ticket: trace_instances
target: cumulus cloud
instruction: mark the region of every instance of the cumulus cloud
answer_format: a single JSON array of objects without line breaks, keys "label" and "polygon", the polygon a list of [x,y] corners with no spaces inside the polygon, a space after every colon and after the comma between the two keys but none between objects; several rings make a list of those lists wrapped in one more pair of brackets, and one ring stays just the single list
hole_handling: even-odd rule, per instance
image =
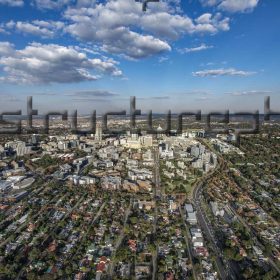
[{"label": "cumulus cloud", "polygon": [[67,6],[71,6],[80,8],[83,7],[92,7],[96,5],[96,0],[32,0],[32,5],[42,10],[56,10],[61,9]]},{"label": "cumulus cloud", "polygon": [[148,11],[143,13],[142,8],[142,4],[132,0],[110,0],[103,2],[97,2],[93,0],[61,0],[57,1],[45,0],[34,0],[33,3],[41,9],[55,9],[63,6],[67,7],[63,14],[66,22],[60,22],[37,20],[25,22],[21,21],[16,22],[12,21],[5,24],[5,28],[26,34],[30,34],[34,36],[39,36],[45,39],[54,37],[59,31],[68,33],[80,41],[90,44],[96,49],[113,54],[117,54],[129,59],[139,59],[170,51],[172,42],[187,34],[214,34],[221,31],[229,31],[229,18],[225,18],[219,13],[214,15],[209,13],[204,14],[195,19],[191,19],[180,10],[179,0],[167,0],[156,3],[150,3]]},{"label": "cumulus cloud", "polygon": [[223,0],[218,7],[222,10],[234,13],[235,12],[248,12],[253,10],[258,4],[259,0]]},{"label": "cumulus cloud", "polygon": [[33,20],[35,21],[29,22],[24,22],[20,21],[14,22],[15,21],[10,21],[5,24],[6,29],[13,29],[21,33],[26,34],[30,34],[34,36],[39,36],[43,38],[50,38],[54,37],[55,34],[64,27],[64,23],[60,21],[54,22],[56,21],[54,21]]},{"label": "cumulus cloud", "polygon": [[214,34],[218,32],[219,31],[227,31],[230,29],[229,24],[230,20],[227,16],[227,18],[223,18],[221,13],[218,13],[213,16],[213,15],[209,13],[206,13],[195,19],[196,24],[197,22],[196,28],[196,32],[200,32]]},{"label": "cumulus cloud", "polygon": [[24,6],[24,1],[22,0],[0,0],[0,6],[1,4],[3,5],[7,5],[13,7],[20,7]]},{"label": "cumulus cloud", "polygon": [[138,33],[131,31],[128,29],[123,27],[119,27],[113,31],[108,31],[110,30],[105,31],[104,35],[109,40],[105,40],[101,50],[103,50],[110,53],[123,54],[127,57],[135,59],[145,58],[145,57],[160,53],[164,51],[171,51],[171,48],[168,43],[149,35],[142,35]]},{"label": "cumulus cloud", "polygon": [[[88,58],[86,54],[77,51],[73,48],[52,44],[45,45],[37,43],[33,43],[21,50],[16,50],[10,45],[3,46],[2,56],[0,59],[0,66],[2,66],[6,75],[0,78],[0,81],[16,83],[35,83],[39,84],[58,83],[66,83],[87,81],[91,81],[99,79],[104,74],[115,76],[121,76],[122,72],[117,68],[117,62],[112,59],[101,60],[100,58]],[[6,55],[3,53],[6,49]]]},{"label": "cumulus cloud", "polygon": [[197,52],[213,48],[213,46],[209,45],[207,45],[203,43],[204,44],[199,45],[201,46],[190,48],[186,48],[182,50],[179,51],[182,53],[186,53]]},{"label": "cumulus cloud", "polygon": [[[165,11],[153,11],[153,12],[142,15],[141,22],[141,26],[144,30],[155,33],[155,35],[169,39],[177,39],[181,35],[199,33],[205,33],[214,34],[220,31],[225,31],[229,30],[229,18],[222,18],[222,15],[219,13],[215,15],[208,13],[204,14],[197,18],[198,19],[193,20],[187,16],[183,16],[178,14],[171,14]],[[161,24],[164,22],[166,24]]]},{"label": "cumulus cloud", "polygon": [[203,6],[216,6],[217,4],[218,9],[229,12],[233,13],[238,12],[248,12],[253,11],[254,8],[256,8],[259,2],[259,0],[200,0]]},{"label": "cumulus cloud", "polygon": [[192,74],[197,77],[207,77],[228,76],[249,76],[254,74],[257,72],[251,72],[239,70],[232,68],[225,69],[221,68],[222,69],[215,69],[205,70],[194,72]]},{"label": "cumulus cloud", "polygon": [[210,14],[206,14],[194,20],[185,15],[174,10],[170,3],[173,1],[165,1],[157,3],[151,3],[147,12],[143,13],[141,3],[138,3],[133,0],[110,0],[105,3],[101,3],[91,7],[84,7],[80,8],[74,7],[69,7],[64,14],[69,23],[65,30],[73,36],[80,40],[96,44],[100,44],[101,49],[111,53],[120,54],[135,59],[147,57],[165,51],[170,51],[171,47],[169,42],[177,39],[181,36],[186,34],[203,33],[213,34],[221,31],[225,31],[229,30],[229,18],[223,18],[220,13],[214,15]]},{"label": "cumulus cloud", "polygon": [[22,22],[18,21],[20,22],[15,23],[15,29],[23,33],[28,33],[30,34],[39,36],[48,38],[49,37],[53,37],[54,33],[53,31],[49,30],[46,28],[38,26],[35,25],[27,22]]},{"label": "cumulus cloud", "polygon": [[92,7],[96,4],[96,0],[77,0],[76,5],[78,7]]},{"label": "cumulus cloud", "polygon": [[217,4],[223,0],[200,0],[201,4],[204,6],[213,6]]},{"label": "cumulus cloud", "polygon": [[14,45],[9,42],[0,42],[0,56],[3,56],[8,55],[12,53],[14,48]]},{"label": "cumulus cloud", "polygon": [[42,9],[50,10],[53,9],[58,9],[62,8],[62,7],[70,4],[76,2],[72,0],[34,0],[33,3],[37,8]]}]

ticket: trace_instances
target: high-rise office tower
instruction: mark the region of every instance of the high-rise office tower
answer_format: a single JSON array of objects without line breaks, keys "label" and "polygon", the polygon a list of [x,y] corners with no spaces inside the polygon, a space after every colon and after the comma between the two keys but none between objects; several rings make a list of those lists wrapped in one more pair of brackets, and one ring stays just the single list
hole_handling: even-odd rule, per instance
[{"label": "high-rise office tower", "polygon": [[95,140],[100,141],[102,140],[102,124],[100,123],[99,122],[96,126]]}]

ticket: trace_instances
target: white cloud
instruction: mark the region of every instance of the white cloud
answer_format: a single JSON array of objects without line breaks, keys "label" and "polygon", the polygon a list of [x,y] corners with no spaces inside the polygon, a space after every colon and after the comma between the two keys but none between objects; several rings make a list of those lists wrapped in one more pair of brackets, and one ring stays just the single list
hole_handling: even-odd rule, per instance
[{"label": "white cloud", "polygon": [[72,0],[34,0],[33,3],[37,8],[42,9],[58,9],[62,8],[62,7],[70,4],[76,2]]},{"label": "white cloud", "polygon": [[[214,34],[220,31],[225,31],[229,30],[229,18],[223,19],[220,13],[213,16],[212,14],[208,13],[202,15],[193,21],[191,18],[177,14],[171,14],[167,12],[160,11],[156,12],[152,11],[154,12],[142,14],[141,23],[141,28],[147,31],[152,32],[157,36],[164,37],[170,39],[177,39],[181,35],[199,33],[207,33]],[[161,24],[164,22],[166,24]]]},{"label": "white cloud", "polygon": [[96,5],[96,0],[32,0],[32,4],[38,8],[44,10],[55,10],[60,9],[66,6],[75,6],[79,8],[86,7],[92,7]]},{"label": "white cloud", "polygon": [[58,22],[52,21],[35,20],[31,22],[25,22],[19,21],[15,22],[13,21],[7,22],[5,26],[9,29],[13,29],[24,34],[30,34],[35,36],[39,36],[43,38],[52,38],[56,34],[58,30],[60,30],[64,27],[64,23],[59,21]]},{"label": "white cloud", "polygon": [[203,43],[204,44],[199,45],[201,46],[190,48],[186,48],[180,51],[183,53],[186,53],[197,52],[213,48],[213,46],[209,45],[207,45]]},{"label": "white cloud", "polygon": [[232,68],[224,69],[223,68],[219,69],[203,70],[201,71],[193,72],[193,76],[200,77],[206,77],[211,76],[209,77],[226,76],[249,76],[257,73],[255,72],[251,72],[239,70]]},{"label": "white cloud", "polygon": [[34,4],[41,9],[54,9],[64,6],[68,6],[64,14],[65,22],[60,22],[37,20],[27,22],[17,21],[19,22],[10,21],[4,26],[8,29],[12,29],[25,34],[29,34],[46,38],[52,38],[59,32],[66,32],[81,41],[92,45],[96,49],[104,51],[113,54],[117,54],[129,59],[139,59],[170,51],[172,42],[187,34],[214,34],[220,31],[229,31],[229,18],[223,18],[220,13],[213,15],[209,13],[204,14],[193,20],[182,12],[178,7],[180,6],[178,0],[167,0],[156,3],[149,3],[149,8],[147,12],[142,12],[142,4],[132,0],[110,0],[103,2],[99,2],[87,0],[61,0],[57,1],[45,0],[34,0]]},{"label": "white cloud", "polygon": [[259,1],[260,0],[200,0],[203,6],[216,6],[221,10],[233,13],[238,12],[248,12],[253,11],[254,8],[258,5]]},{"label": "white cloud", "polygon": [[165,56],[162,56],[158,58],[158,62],[161,63],[162,63],[169,60],[169,57]]},{"label": "white cloud", "polygon": [[0,42],[0,56],[5,56],[11,54],[13,51],[14,45],[9,42]]},{"label": "white cloud", "polygon": [[98,47],[90,46],[84,45],[86,46],[74,46],[74,49],[80,52],[83,52],[94,55],[100,55],[100,53],[99,49],[96,48]]},{"label": "white cloud", "polygon": [[118,63],[112,59],[102,60],[98,58],[88,58],[86,54],[78,51],[71,47],[67,47],[51,44],[45,45],[37,43],[33,43],[21,50],[11,49],[11,45],[7,44],[1,47],[6,51],[7,55],[0,58],[0,66],[2,66],[6,75],[0,78],[0,81],[16,83],[46,84],[51,83],[66,83],[98,80],[102,74],[106,74],[114,76],[121,76],[122,72],[118,69],[117,65]]},{"label": "white cloud", "polygon": [[64,15],[70,23],[64,30],[80,40],[100,45],[103,50],[116,54],[120,54],[133,59],[142,58],[162,52],[171,50],[170,42],[186,34],[203,33],[215,34],[220,31],[225,31],[229,30],[229,18],[223,18],[220,13],[214,15],[210,14],[204,15],[195,20],[195,21],[182,13],[178,14],[176,9],[171,5],[172,1],[165,1],[157,3],[150,3],[148,11],[143,13],[141,3],[138,3],[133,0],[110,0],[105,3],[97,4],[89,8],[84,7],[80,8],[74,7],[68,7]]},{"label": "white cloud", "polygon": [[223,0],[200,0],[201,4],[204,6],[214,6],[218,4],[218,3],[222,1]]},{"label": "white cloud", "polygon": [[24,6],[24,1],[22,0],[0,0],[0,4],[5,5],[7,5],[13,7],[20,7]]},{"label": "white cloud", "polygon": [[106,39],[103,44],[102,49],[103,50],[110,53],[123,54],[128,58],[138,59],[143,58],[166,51],[171,51],[171,48],[168,43],[149,35],[142,35],[138,33],[129,30],[123,27],[119,27],[113,31],[107,30],[103,30],[103,35],[105,35]]},{"label": "white cloud", "polygon": [[48,28],[43,28],[30,23],[24,22],[19,22],[21,21],[17,22],[15,26],[17,30],[23,33],[28,33],[34,35],[48,38],[49,37],[53,37],[54,33],[54,32],[47,29]]},{"label": "white cloud", "polygon": [[49,21],[39,20],[36,20],[32,21],[33,24],[38,26],[41,27],[47,28],[50,29],[56,29],[58,30],[64,28],[64,22],[60,21]]},{"label": "white cloud", "polygon": [[248,12],[253,10],[258,4],[259,0],[225,0],[221,2],[218,7],[222,10],[234,13],[235,12]]},{"label": "white cloud", "polygon": [[76,6],[79,7],[92,7],[96,4],[96,0],[77,0]]},{"label": "white cloud", "polygon": [[214,34],[218,32],[219,31],[227,31],[230,29],[229,24],[230,19],[228,18],[223,18],[221,13],[218,13],[213,16],[213,15],[209,13],[206,13],[195,19],[196,24],[197,22],[196,31],[199,32],[210,33]]}]

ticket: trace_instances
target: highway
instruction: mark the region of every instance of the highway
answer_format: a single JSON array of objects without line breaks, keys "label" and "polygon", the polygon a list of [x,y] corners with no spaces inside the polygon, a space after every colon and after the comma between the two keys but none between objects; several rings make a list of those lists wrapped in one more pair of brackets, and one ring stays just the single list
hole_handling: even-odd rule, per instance
[{"label": "highway", "polygon": [[[215,252],[215,261],[217,269],[221,279],[230,279],[234,280],[236,279],[234,271],[231,266],[231,264],[226,261],[223,257],[222,249],[218,246],[213,229],[211,223],[207,220],[206,215],[202,206],[202,195],[203,187],[207,182],[207,181],[218,173],[223,171],[225,168],[225,163],[223,159],[219,158],[218,164],[214,170],[204,176],[197,184],[194,188],[192,195],[192,201],[196,209],[197,213],[197,219],[207,239],[211,243],[212,247]],[[209,147],[209,145],[203,141],[203,144],[207,146],[211,151],[213,147]]]},{"label": "highway", "polygon": [[189,232],[189,229],[186,224],[185,219],[185,214],[183,212],[181,207],[179,207],[180,214],[186,231],[187,237],[185,234],[184,237],[185,241],[187,245],[187,248],[189,259],[193,269],[192,268],[193,274],[193,278],[196,280],[198,279],[196,272],[194,268],[193,257],[191,250],[192,245],[190,240],[191,240]]},{"label": "highway", "polygon": [[[226,168],[226,163],[223,158],[219,155],[219,162],[217,168],[212,172],[210,174],[206,175],[204,179],[198,183],[193,192],[193,202],[197,210],[197,217],[199,222],[207,236],[207,237],[211,242],[215,250],[217,255],[216,259],[216,263],[220,274],[223,279],[238,279],[238,277],[236,278],[235,267],[229,262],[226,263],[226,269],[222,263],[222,250],[218,246],[211,224],[206,218],[207,217],[201,204],[202,192],[203,188],[208,180],[218,172],[225,172]],[[258,240],[257,236],[253,230],[242,217],[238,215],[234,209],[230,205],[229,207],[234,215],[238,218],[239,222],[243,224],[251,234],[253,237],[255,244],[263,250],[264,250],[264,246]],[[268,260],[269,264],[280,274],[280,270],[274,260],[272,255],[268,255]],[[208,145],[205,141],[201,142],[214,152],[212,147]]]},{"label": "highway", "polygon": [[210,241],[215,252],[215,262],[221,279],[236,279],[229,265],[224,265],[223,263],[223,259],[222,250],[218,247],[211,224],[206,220],[206,213],[204,213],[204,210],[201,205],[201,201],[203,182],[201,182],[196,188],[194,192],[193,202],[196,208],[197,219],[208,241]]}]

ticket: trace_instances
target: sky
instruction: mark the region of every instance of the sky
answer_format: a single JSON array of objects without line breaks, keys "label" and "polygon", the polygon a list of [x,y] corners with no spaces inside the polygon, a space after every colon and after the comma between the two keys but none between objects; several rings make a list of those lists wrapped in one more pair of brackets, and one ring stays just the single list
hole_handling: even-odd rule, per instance
[{"label": "sky", "polygon": [[201,110],[206,113],[215,110],[229,110],[233,113],[239,111],[263,110],[265,96],[271,96],[271,108],[276,111],[280,106],[280,85],[279,81],[280,49],[280,1],[264,0],[161,0],[157,3],[148,3],[146,11],[143,11],[142,0],[109,0],[105,1],[91,0],[0,0],[0,83],[1,111],[25,109],[27,96],[33,96],[34,107],[41,113],[52,110],[78,110],[78,114],[87,114],[95,110],[100,114],[107,111],[128,110],[130,96],[135,96],[138,109],[144,113],[150,110],[163,113],[170,109],[173,113],[190,110]]}]

